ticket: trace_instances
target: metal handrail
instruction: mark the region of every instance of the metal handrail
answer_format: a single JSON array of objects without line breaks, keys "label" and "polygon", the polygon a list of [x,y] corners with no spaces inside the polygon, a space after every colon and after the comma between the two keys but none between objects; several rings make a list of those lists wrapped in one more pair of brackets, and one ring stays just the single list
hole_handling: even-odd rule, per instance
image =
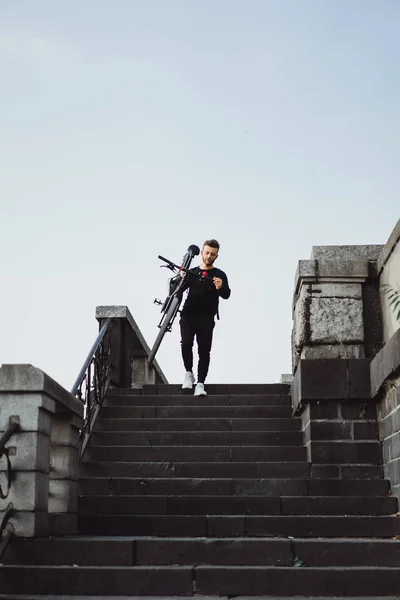
[{"label": "metal handrail", "polygon": [[[7,489],[5,493],[0,485],[0,497],[3,501],[8,497],[12,483],[12,468],[9,456],[9,449],[5,447],[7,443],[16,432],[20,431],[20,424],[19,417],[10,417],[9,424],[6,430],[0,437],[0,460],[4,455],[7,461]],[[10,502],[7,507],[3,518],[0,524],[0,560],[4,553],[10,539],[14,532],[12,525],[8,523],[10,519],[15,513],[14,505]]]},{"label": "metal handrail", "polygon": [[84,422],[80,432],[80,458],[81,460],[91,436],[102,404],[110,383],[109,371],[111,366],[108,359],[109,351],[107,352],[105,346],[105,338],[109,328],[112,319],[108,318],[100,330],[72,388],[71,393],[79,399],[84,405]]},{"label": "metal handrail", "polygon": [[11,437],[20,430],[20,425],[19,420],[15,420],[10,419],[10,423],[7,429],[2,435],[0,438],[0,458],[3,458],[2,457],[5,452],[5,446]]},{"label": "metal handrail", "polygon": [[72,395],[76,396],[78,392],[80,386],[85,377],[88,368],[107,331],[111,321],[111,318],[108,318],[103,326],[100,331],[84,363],[74,384],[71,391]]}]

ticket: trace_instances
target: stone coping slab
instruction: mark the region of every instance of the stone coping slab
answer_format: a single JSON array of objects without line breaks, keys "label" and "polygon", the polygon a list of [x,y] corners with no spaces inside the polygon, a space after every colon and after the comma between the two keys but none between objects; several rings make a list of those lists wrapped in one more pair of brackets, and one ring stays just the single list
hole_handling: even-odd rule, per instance
[{"label": "stone coping slab", "polygon": [[353,260],[362,259],[370,261],[377,261],[385,245],[332,245],[330,246],[312,246],[311,260],[320,260],[324,259],[331,260]]},{"label": "stone coping slab", "polygon": [[84,410],[83,404],[69,392],[44,372],[30,364],[3,364],[0,369],[0,393],[7,393],[11,392],[20,393],[41,393],[46,395],[56,401],[56,411],[62,411],[66,409],[83,418]]}]

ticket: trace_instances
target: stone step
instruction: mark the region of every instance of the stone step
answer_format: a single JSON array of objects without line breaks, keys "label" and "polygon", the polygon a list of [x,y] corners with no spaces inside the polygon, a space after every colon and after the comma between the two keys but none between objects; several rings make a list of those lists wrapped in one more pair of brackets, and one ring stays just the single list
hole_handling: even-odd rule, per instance
[{"label": "stone step", "polygon": [[306,448],[298,446],[97,446],[88,448],[86,452],[86,460],[105,462],[127,462],[131,461],[136,462],[163,462],[168,461],[191,462],[213,462],[280,461],[304,461],[306,457]]},{"label": "stone step", "polygon": [[323,540],[268,538],[159,538],[75,537],[73,538],[45,538],[27,539],[15,538],[11,543],[4,559],[4,564],[39,565],[76,565],[89,566],[190,565],[201,564],[218,565],[291,566],[297,561],[307,566],[373,566],[400,567],[400,546],[397,540],[347,539]]},{"label": "stone step", "polygon": [[152,406],[145,405],[141,406],[103,406],[100,413],[100,418],[156,418],[160,419],[165,418],[187,418],[191,419],[206,418],[212,419],[219,418],[292,418],[292,409],[288,406],[279,406],[274,405],[264,406],[214,406]]},{"label": "stone step", "polygon": [[231,418],[175,418],[171,419],[167,418],[158,419],[154,418],[125,418],[121,419],[117,418],[104,418],[103,416],[97,420],[95,431],[206,431],[277,431],[282,432],[289,431],[293,431],[297,432],[301,431],[301,423],[299,419],[289,418],[262,418],[258,419],[254,418]]},{"label": "stone step", "polygon": [[277,594],[284,595],[331,595],[358,596],[362,594],[378,595],[382,597],[399,593],[400,569],[396,568],[376,567],[317,567],[299,568],[281,567],[199,566],[195,568],[196,590],[198,594],[208,594],[217,593],[228,596]]},{"label": "stone step", "polygon": [[100,568],[80,566],[20,566],[4,565],[0,571],[0,588],[3,593],[15,593],[29,594],[32,589],[38,594],[100,595],[114,597],[129,594],[171,596],[177,595],[192,596],[196,593],[202,595],[235,596],[240,595],[263,596],[267,594],[292,595],[302,594],[324,596],[339,595],[351,597],[365,594],[383,597],[397,594],[399,589],[400,569],[393,567],[313,567],[302,568],[269,566],[192,566],[174,567],[168,566],[126,567],[104,566]]},{"label": "stone step", "polygon": [[219,478],[142,478],[129,477],[123,478],[113,477],[91,478],[82,478],[79,482],[79,494],[84,496],[129,495],[227,495],[244,496],[248,495],[273,496],[363,496],[385,496],[389,491],[389,482],[385,480],[372,480],[344,481],[293,479]]},{"label": "stone step", "polygon": [[120,595],[154,595],[167,596],[184,595],[189,596],[193,595],[193,570],[192,566],[176,567],[151,567],[87,566],[24,566],[4,565],[0,570],[0,589],[2,593],[22,593],[27,594],[34,590],[36,594],[62,594],[79,595],[99,595],[113,597]]},{"label": "stone step", "polygon": [[314,497],[296,496],[286,497],[254,496],[248,495],[238,496],[216,495],[212,496],[190,495],[175,496],[155,495],[115,496],[108,495],[104,496],[79,496],[78,501],[78,511],[80,515],[234,515],[365,515],[391,515],[397,512],[397,499],[391,496],[383,497]]},{"label": "stone step", "polygon": [[[207,383],[206,388],[208,396],[229,395],[283,395],[288,395],[290,391],[290,385],[286,384],[215,384]],[[168,395],[190,395],[194,392],[190,390],[182,390],[182,384],[145,384],[142,388],[142,395],[159,395],[163,396]],[[121,392],[125,395],[130,392],[128,388]]]},{"label": "stone step", "polygon": [[264,432],[242,431],[221,431],[199,432],[200,431],[156,432],[147,431],[139,432],[131,432],[111,431],[109,432],[93,432],[90,442],[91,447],[111,445],[116,446],[160,445],[165,446],[175,446],[179,445],[194,446],[212,446],[215,441],[218,440],[218,445],[222,446],[241,445],[247,446],[252,445],[257,446],[266,445],[273,446],[280,445],[303,446],[303,432]]},{"label": "stone step", "polygon": [[[74,594],[73,596],[62,594],[51,595],[33,594],[26,595],[24,594],[0,594],[0,600],[105,600],[109,596],[95,596],[92,594],[83,596]],[[275,594],[272,596],[235,596],[235,600],[254,600],[255,597],[259,600],[348,600],[349,596],[292,596],[276,596]],[[113,600],[187,600],[188,596],[125,596],[113,596]],[[194,600],[230,600],[231,596],[207,596],[195,594],[190,597]],[[382,600],[382,596],[351,596],[352,600]],[[385,600],[398,600],[399,596],[385,596]]]},{"label": "stone step", "polygon": [[312,446],[313,464],[328,463],[333,464],[340,463],[363,464],[382,464],[382,451],[381,442],[377,441],[370,441],[362,442],[348,441],[344,442],[338,441],[321,441],[317,442],[312,442]]},{"label": "stone step", "polygon": [[[304,461],[294,462],[198,462],[194,463],[170,462],[90,462],[86,461],[80,464],[79,470],[81,477],[101,477],[116,478],[120,477],[171,478],[252,478],[309,478],[310,464]],[[333,480],[334,484],[339,480]]]},{"label": "stone step", "polygon": [[254,406],[258,405],[263,406],[273,405],[280,406],[291,406],[291,397],[286,394],[259,394],[227,395],[198,396],[184,394],[159,396],[161,395],[148,395],[144,396],[134,395],[115,395],[112,393],[106,396],[104,403],[105,406],[206,406],[244,406],[249,405]]},{"label": "stone step", "polygon": [[325,538],[345,537],[350,538],[369,538],[373,537],[390,538],[400,535],[400,519],[395,516],[322,516],[286,515],[262,516],[240,515],[233,516],[195,515],[186,516],[176,515],[78,515],[78,528],[80,534],[95,535],[180,537],[184,536],[195,537],[273,537],[278,536],[282,537]]},{"label": "stone step", "polygon": [[[83,596],[74,594],[73,596],[62,594],[51,595],[33,594],[26,595],[24,594],[0,594],[0,600],[105,600],[109,598],[108,596],[95,596],[92,594]],[[348,600],[349,596],[292,596],[276,596],[275,594],[272,596],[235,596],[235,600],[254,600],[255,597],[259,600]],[[187,600],[188,596],[125,596],[113,596],[113,600]],[[207,596],[195,594],[190,597],[194,600],[230,600],[231,596]],[[382,600],[382,596],[351,596],[352,600]],[[398,600],[399,596],[385,596],[385,600]]]}]

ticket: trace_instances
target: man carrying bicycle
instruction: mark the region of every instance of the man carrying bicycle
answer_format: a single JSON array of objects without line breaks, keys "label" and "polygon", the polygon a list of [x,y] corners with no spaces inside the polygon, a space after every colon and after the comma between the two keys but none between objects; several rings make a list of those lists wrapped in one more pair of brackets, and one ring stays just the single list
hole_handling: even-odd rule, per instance
[{"label": "man carrying bicycle", "polygon": [[202,277],[187,277],[183,290],[188,289],[188,294],[181,312],[180,326],[181,334],[181,351],[186,372],[182,389],[192,389],[195,381],[193,373],[193,350],[194,338],[196,337],[199,358],[197,383],[195,387],[195,395],[206,395],[204,384],[209,368],[215,317],[218,313],[219,298],[228,299],[231,293],[226,274],[221,270],[214,267],[214,263],[217,258],[220,245],[214,238],[204,242],[201,253],[202,261],[199,267],[190,270],[195,275],[202,275]]}]

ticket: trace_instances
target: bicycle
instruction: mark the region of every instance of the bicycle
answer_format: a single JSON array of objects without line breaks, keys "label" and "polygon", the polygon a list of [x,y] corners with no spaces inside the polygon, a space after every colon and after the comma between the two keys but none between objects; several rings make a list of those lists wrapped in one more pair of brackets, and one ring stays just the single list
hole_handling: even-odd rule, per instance
[{"label": "bicycle", "polygon": [[[148,357],[149,364],[151,364],[153,361],[166,332],[171,332],[173,324],[178,313],[182,299],[183,293],[182,289],[188,277],[193,275],[190,271],[190,265],[194,257],[200,255],[200,250],[198,246],[194,245],[190,245],[182,260],[181,265],[177,265],[165,257],[158,255],[159,259],[167,264],[161,266],[168,269],[177,274],[169,280],[169,293],[164,302],[158,299],[154,299],[154,303],[161,306],[161,310],[162,316],[158,326],[160,330]],[[205,279],[202,275],[196,276]]]}]

